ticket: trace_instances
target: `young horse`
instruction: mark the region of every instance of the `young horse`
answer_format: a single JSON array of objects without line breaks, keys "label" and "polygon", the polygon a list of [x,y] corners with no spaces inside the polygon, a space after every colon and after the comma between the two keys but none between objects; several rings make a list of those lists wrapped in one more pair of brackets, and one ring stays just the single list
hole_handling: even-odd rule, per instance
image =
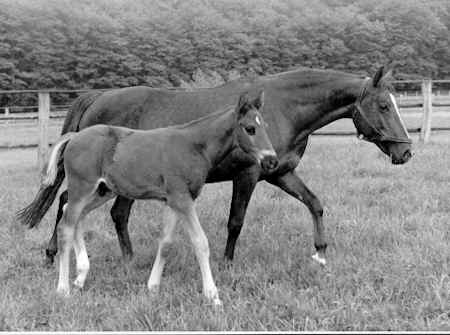
[{"label": "young horse", "polygon": [[[75,250],[77,274],[74,284],[79,287],[83,287],[89,268],[89,262],[83,238],[84,230],[80,222],[89,212],[118,195],[133,199],[155,199],[165,202],[168,208],[165,213],[164,226],[155,261],[148,282],[149,289],[154,289],[159,286],[165,260],[164,248],[172,241],[172,235],[178,218],[184,218],[189,236],[194,247],[201,271],[204,295],[215,304],[220,304],[217,289],[210,270],[208,241],[198,219],[193,202],[198,197],[210,171],[232,150],[238,147],[260,164],[264,160],[263,168],[275,168],[278,163],[275,152],[265,130],[265,123],[258,110],[263,106],[263,91],[258,98],[250,104],[247,95],[241,95],[237,107],[210,115],[180,126],[143,131],[120,127],[101,125],[90,127],[78,133],[67,133],[54,145],[48,165],[47,174],[43,180],[41,189],[53,184],[56,178],[57,164],[61,150],[66,145],[63,157],[68,189],[68,202],[64,211],[59,268],[59,279],[57,291],[65,295],[69,295],[69,257],[72,246]],[[32,204],[28,207],[37,210]]]}]

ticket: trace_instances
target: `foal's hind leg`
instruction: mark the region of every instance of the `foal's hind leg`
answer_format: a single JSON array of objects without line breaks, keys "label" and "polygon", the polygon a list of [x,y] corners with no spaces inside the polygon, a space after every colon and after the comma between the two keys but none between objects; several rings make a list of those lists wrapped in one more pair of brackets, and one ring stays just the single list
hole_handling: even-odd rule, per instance
[{"label": "foal's hind leg", "polygon": [[69,268],[70,252],[73,246],[75,250],[77,273],[77,277],[74,284],[79,287],[83,287],[89,268],[89,261],[83,237],[83,228],[80,222],[88,213],[110,199],[110,194],[103,196],[97,195],[97,189],[98,185],[94,185],[77,180],[74,184],[76,184],[75,189],[71,191],[69,201],[64,210],[64,218],[60,225],[62,234],[61,239],[62,245],[60,257],[60,268],[57,292],[67,296],[70,292],[69,283]]},{"label": "foal's hind leg", "polygon": [[163,226],[163,231],[159,243],[157,254],[148,282],[148,288],[152,291],[157,290],[160,284],[161,277],[166,260],[167,256],[166,249],[172,241],[172,237],[174,229],[176,225],[177,219],[177,214],[169,207],[167,205],[164,211]]},{"label": "foal's hind leg", "polygon": [[73,202],[69,202],[67,207],[64,212],[63,219],[60,226],[61,231],[60,234],[60,241],[59,270],[59,278],[57,288],[57,292],[65,296],[68,296],[70,291],[69,280],[69,269],[70,253],[74,244],[75,231],[84,206],[81,201],[75,201]]},{"label": "foal's hind leg", "polygon": [[93,210],[103,204],[111,198],[107,195],[105,196],[101,196],[97,194],[97,189],[92,194],[87,201],[88,202],[83,211],[78,224],[75,231],[74,247],[76,259],[77,276],[73,284],[81,289],[84,285],[90,266],[89,260],[84,240],[84,226],[83,221],[86,215]]}]

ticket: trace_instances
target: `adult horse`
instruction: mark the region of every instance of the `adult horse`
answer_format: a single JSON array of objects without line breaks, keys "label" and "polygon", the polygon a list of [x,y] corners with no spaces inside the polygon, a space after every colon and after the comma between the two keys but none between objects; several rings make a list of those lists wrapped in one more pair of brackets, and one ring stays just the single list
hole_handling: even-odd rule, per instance
[{"label": "adult horse", "polygon": [[[225,250],[225,259],[233,260],[235,245],[242,228],[247,207],[253,191],[258,181],[264,180],[280,188],[307,206],[313,218],[315,254],[314,259],[325,264],[325,251],[327,246],[323,222],[323,208],[320,202],[295,172],[308,143],[308,136],[316,130],[338,119],[352,118],[358,133],[361,137],[377,145],[381,151],[390,156],[393,164],[403,164],[411,158],[411,141],[402,121],[388,82],[390,72],[381,67],[372,78],[332,70],[302,69],[261,77],[251,80],[236,80],[216,88],[196,90],[191,92],[143,87],[134,87],[111,90],[103,93],[91,92],[77,98],[66,117],[62,133],[76,131],[99,123],[143,129],[148,129],[186,122],[209,113],[212,106],[231,104],[242,91],[255,91],[264,89],[266,95],[265,118],[269,125],[268,132],[280,161],[279,167],[272,173],[264,173],[253,159],[239,150],[235,150],[207,176],[208,183],[232,180],[233,188],[228,228],[228,237]],[[118,196],[111,211],[124,259],[132,258],[132,248],[127,227],[129,215],[133,200]],[[57,177],[54,186],[40,198],[41,212],[46,212],[64,179],[63,165],[59,164]],[[47,249],[47,261],[51,264],[57,251],[56,227]],[[67,200],[67,193],[63,192],[60,197],[60,203],[56,226],[62,214],[62,207]]]}]

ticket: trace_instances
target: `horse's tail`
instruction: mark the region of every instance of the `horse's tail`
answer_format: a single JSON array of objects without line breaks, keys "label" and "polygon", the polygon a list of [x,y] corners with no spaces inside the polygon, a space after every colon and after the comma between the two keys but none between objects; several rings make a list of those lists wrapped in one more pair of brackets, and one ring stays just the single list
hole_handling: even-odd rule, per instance
[{"label": "horse's tail", "polygon": [[[43,176],[39,190],[31,204],[21,210],[17,214],[17,219],[24,224],[31,228],[37,225],[42,219],[52,204],[56,196],[58,190],[64,179],[64,175],[63,158],[62,153],[66,145],[73,137],[77,133],[71,132],[63,135],[54,145],[47,165],[43,170]],[[60,172],[60,167],[62,167],[62,175]]]},{"label": "horse's tail", "polygon": [[101,91],[91,91],[81,95],[74,100],[69,109],[65,118],[62,130],[62,135],[68,132],[75,132],[79,130],[79,124],[85,112],[93,103],[103,92]]}]

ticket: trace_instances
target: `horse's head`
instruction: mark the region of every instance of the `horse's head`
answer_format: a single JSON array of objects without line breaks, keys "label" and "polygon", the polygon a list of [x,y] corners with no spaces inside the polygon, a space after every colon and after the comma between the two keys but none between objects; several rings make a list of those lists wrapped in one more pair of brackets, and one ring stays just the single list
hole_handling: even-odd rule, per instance
[{"label": "horse's head", "polygon": [[392,164],[402,164],[407,162],[412,156],[411,147],[412,142],[409,136],[406,128],[402,120],[394,97],[386,80],[390,75],[390,71],[385,71],[382,66],[372,79],[367,79],[363,86],[355,104],[355,108],[353,114],[353,121],[357,130],[359,137],[375,144],[379,147],[382,152],[391,157]]},{"label": "horse's head", "polygon": [[278,160],[271,142],[266,131],[266,124],[261,114],[264,103],[264,93],[262,90],[254,101],[250,101],[247,93],[243,93],[240,97],[237,105],[235,111],[237,115],[237,121],[238,125],[236,131],[237,145],[245,152],[253,156],[259,163],[264,170],[269,171],[274,170],[278,165]]}]

